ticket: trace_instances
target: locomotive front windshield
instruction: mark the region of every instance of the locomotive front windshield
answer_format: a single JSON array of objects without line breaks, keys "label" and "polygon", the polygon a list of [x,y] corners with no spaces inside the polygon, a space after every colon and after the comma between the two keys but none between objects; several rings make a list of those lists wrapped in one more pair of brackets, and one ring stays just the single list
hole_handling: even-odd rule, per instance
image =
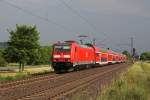
[{"label": "locomotive front windshield", "polygon": [[58,45],[54,46],[55,53],[56,52],[70,52],[71,48],[69,45]]}]

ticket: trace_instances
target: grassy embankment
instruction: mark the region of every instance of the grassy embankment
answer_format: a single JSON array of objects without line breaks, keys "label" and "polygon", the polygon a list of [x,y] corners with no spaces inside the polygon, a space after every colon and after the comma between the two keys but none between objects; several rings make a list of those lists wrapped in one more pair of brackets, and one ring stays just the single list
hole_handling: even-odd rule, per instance
[{"label": "grassy embankment", "polygon": [[138,62],[136,63],[130,68],[129,68],[128,72],[127,72],[120,76],[120,79],[119,79],[115,81],[114,81],[112,85],[108,87],[106,87],[101,95],[102,96],[99,96],[97,100],[149,100],[150,98],[150,63],[142,62]]},{"label": "grassy embankment", "polygon": [[0,72],[0,81],[6,81],[20,79],[33,76],[36,75],[46,74],[52,72],[52,70],[49,65],[41,65],[37,67],[30,67],[26,66],[25,70],[22,72],[18,72],[18,69],[13,71]]}]

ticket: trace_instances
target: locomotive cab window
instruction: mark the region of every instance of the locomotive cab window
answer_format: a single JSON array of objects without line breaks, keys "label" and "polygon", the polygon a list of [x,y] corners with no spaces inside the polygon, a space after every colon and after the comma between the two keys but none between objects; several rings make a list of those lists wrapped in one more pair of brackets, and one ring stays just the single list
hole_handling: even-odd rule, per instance
[{"label": "locomotive cab window", "polygon": [[101,53],[95,53],[98,58],[99,56],[99,54]]},{"label": "locomotive cab window", "polygon": [[68,45],[57,45],[59,46],[54,46],[54,50],[57,52],[69,52],[71,49],[72,48]]}]

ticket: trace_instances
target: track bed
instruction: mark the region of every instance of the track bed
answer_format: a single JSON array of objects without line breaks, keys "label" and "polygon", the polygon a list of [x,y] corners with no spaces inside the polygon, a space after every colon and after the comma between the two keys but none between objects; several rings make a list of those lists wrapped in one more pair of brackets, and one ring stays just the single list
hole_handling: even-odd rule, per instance
[{"label": "track bed", "polygon": [[128,64],[117,64],[115,65],[111,65],[103,67],[96,68],[85,70],[74,72],[62,74],[55,74],[44,76],[39,77],[35,78],[32,78],[25,80],[16,81],[8,83],[2,84],[0,86],[0,100],[50,100],[54,99],[54,100],[59,98],[66,97],[71,98],[70,96],[77,91],[81,89],[83,89],[88,86],[95,83],[95,82],[99,80],[103,80],[105,78],[109,79],[105,81],[101,81],[102,84],[104,84],[108,82],[113,76],[114,75],[119,72],[124,70],[130,65]]}]

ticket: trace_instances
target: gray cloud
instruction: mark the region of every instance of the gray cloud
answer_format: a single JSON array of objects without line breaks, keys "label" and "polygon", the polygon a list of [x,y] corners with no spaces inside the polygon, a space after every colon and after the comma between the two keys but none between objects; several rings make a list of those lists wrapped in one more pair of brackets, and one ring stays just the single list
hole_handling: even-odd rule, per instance
[{"label": "gray cloud", "polygon": [[[58,26],[52,23],[46,21],[35,16],[33,16],[4,3],[0,0],[0,41],[6,41],[9,39],[9,35],[6,29],[14,29],[16,24],[27,24],[36,25],[41,33],[41,42],[45,44],[49,43],[53,43],[55,41],[60,40],[77,39],[77,34],[86,34],[91,36],[89,37],[96,37],[99,44],[99,46],[107,48],[107,47],[111,47],[115,50],[120,49],[129,49],[130,37],[133,36],[135,40],[135,47],[141,52],[144,50],[150,50],[149,40],[150,36],[150,27],[149,29],[150,23],[150,0],[63,0],[68,4],[76,10],[83,16],[91,23],[95,26],[97,30],[95,30],[82,19],[78,16],[72,12],[61,3],[60,0],[5,0],[20,7],[35,14],[36,15],[41,16],[52,21],[64,26],[65,29]],[[121,47],[120,44],[124,44]]]},{"label": "gray cloud", "polygon": [[105,13],[120,14],[125,14],[130,15],[141,16],[150,17],[150,13],[148,9],[147,11],[147,7],[149,8],[147,4],[148,3],[150,3],[148,0],[80,0],[80,3],[78,0],[74,1],[78,3],[76,4],[80,4],[81,9],[87,10],[93,12],[101,13],[101,12]]}]

